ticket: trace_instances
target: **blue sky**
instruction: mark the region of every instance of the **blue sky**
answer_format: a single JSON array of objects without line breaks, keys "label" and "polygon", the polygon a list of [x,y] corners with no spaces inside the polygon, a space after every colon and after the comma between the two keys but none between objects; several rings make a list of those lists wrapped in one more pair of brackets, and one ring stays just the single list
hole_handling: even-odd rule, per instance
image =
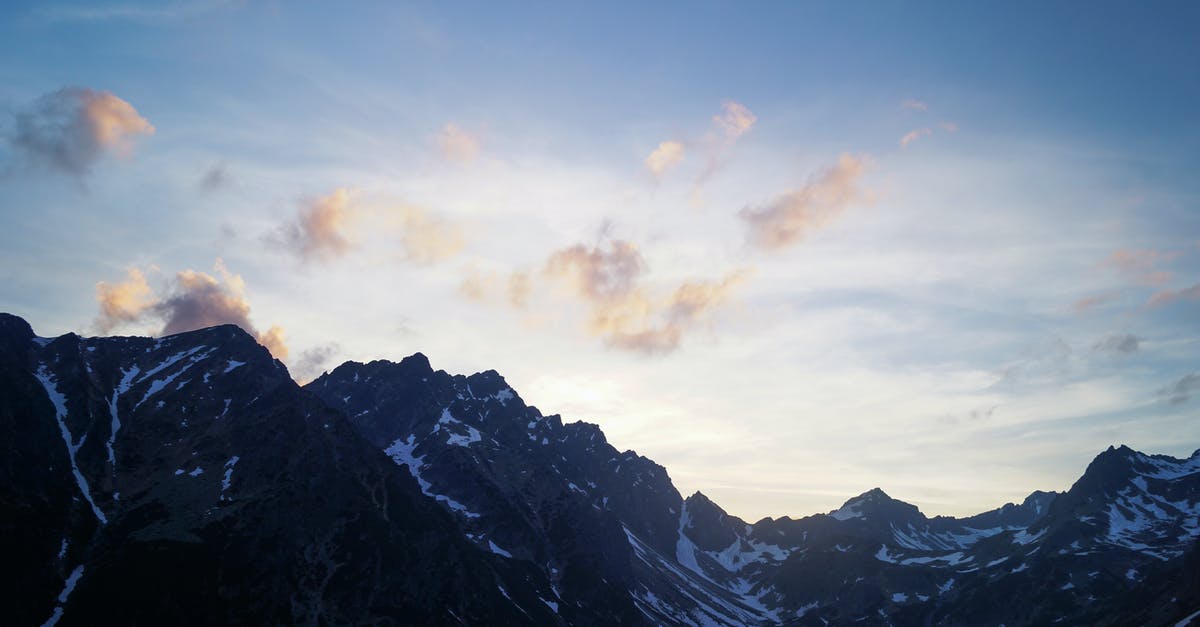
[{"label": "blue sky", "polygon": [[1145,451],[1187,456],[1200,444],[1200,184],[1194,174],[1200,155],[1200,10],[1190,3],[1003,3],[780,3],[430,4],[246,2],[12,3],[0,12],[0,308],[27,317],[40,333],[156,333],[219,320],[247,325],[304,380],[346,359],[398,358],[419,350],[452,373],[497,368],[526,399],[549,412],[600,423],[613,443],[664,463],[683,492],[700,489],[734,513],[749,518],[826,511],[875,485],[932,513],[974,513],[1040,489],[1065,489],[1099,450],[1122,441]]}]

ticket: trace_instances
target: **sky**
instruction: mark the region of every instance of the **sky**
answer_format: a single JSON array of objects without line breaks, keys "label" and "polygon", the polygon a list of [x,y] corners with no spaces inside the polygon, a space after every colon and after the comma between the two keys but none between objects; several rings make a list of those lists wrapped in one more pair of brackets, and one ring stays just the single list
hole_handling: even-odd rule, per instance
[{"label": "sky", "polygon": [[497,369],[527,402],[550,414],[600,424],[611,443],[662,463],[684,495],[698,490],[745,520],[826,512],[876,485],[930,514],[969,515],[1025,498],[1033,490],[1064,490],[1110,444],[1184,457],[1200,447],[1200,37],[1200,5],[1184,2],[1092,3],[398,3],[181,0],[173,2],[17,2],[0,6],[0,308],[28,319],[40,335],[167,334],[230,321],[248,329],[304,383],[346,360],[399,359],[418,351],[451,374]]}]

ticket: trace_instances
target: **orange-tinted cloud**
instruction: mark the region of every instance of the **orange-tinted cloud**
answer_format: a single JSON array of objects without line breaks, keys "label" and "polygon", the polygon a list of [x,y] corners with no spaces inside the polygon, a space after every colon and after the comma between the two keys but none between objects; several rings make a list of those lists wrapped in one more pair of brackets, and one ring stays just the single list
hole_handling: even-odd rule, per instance
[{"label": "orange-tinted cloud", "polygon": [[546,273],[564,279],[583,297],[594,300],[620,297],[632,291],[638,279],[645,269],[645,262],[636,245],[622,240],[611,240],[607,251],[601,246],[590,247],[579,244],[553,252],[546,263]]},{"label": "orange-tinted cloud", "polygon": [[715,126],[730,138],[737,138],[749,131],[757,121],[757,117],[745,106],[733,101],[722,102],[722,113],[714,116],[712,120]]},{"label": "orange-tinted cloud", "polygon": [[545,275],[567,286],[569,293],[587,306],[588,318],[585,327],[589,333],[600,337],[609,347],[649,354],[666,353],[677,349],[686,333],[707,319],[716,308],[727,300],[732,289],[747,275],[740,270],[719,281],[688,281],[674,288],[664,297],[657,296],[642,282],[647,268],[645,261],[637,245],[621,240],[611,240],[606,245],[587,246],[580,243],[551,253],[545,267]]},{"label": "orange-tinted cloud", "polygon": [[351,199],[351,191],[339,187],[327,196],[314,199],[300,209],[295,220],[281,227],[270,239],[296,255],[303,261],[328,261],[342,256],[352,247],[347,231]]},{"label": "orange-tinted cloud", "polygon": [[288,354],[282,326],[274,325],[264,333],[259,333],[249,318],[250,306],[245,296],[245,283],[241,276],[229,272],[221,259],[217,259],[214,269],[216,276],[203,272],[187,269],[177,273],[163,295],[156,294],[147,284],[140,270],[131,270],[126,281],[115,285],[102,282],[97,285],[97,297],[101,310],[97,325],[104,333],[119,325],[157,319],[164,323],[158,335],[169,335],[222,324],[234,324],[244,329],[270,350],[275,357],[285,360]]},{"label": "orange-tinted cloud", "polygon": [[959,126],[956,122],[950,121],[944,121],[939,123],[939,127],[940,127],[945,131],[950,133],[954,133],[959,130]]},{"label": "orange-tinted cloud", "polygon": [[751,244],[767,250],[778,250],[797,243],[811,230],[823,226],[843,211],[852,203],[866,197],[864,191],[860,188],[861,178],[867,167],[867,158],[842,153],[835,165],[798,190],[782,194],[764,206],[755,208],[745,207],[739,214],[749,230],[748,237]]},{"label": "orange-tinted cloud", "polygon": [[132,157],[135,141],[141,136],[154,134],[155,129],[131,104],[109,92],[79,87],[67,87],[41,97],[27,110],[16,115],[16,133],[11,141],[17,150],[22,153],[31,165],[42,166],[76,176],[83,176],[107,153],[122,159]]},{"label": "orange-tinted cloud", "polygon": [[907,109],[924,112],[928,110],[928,106],[926,103],[913,99],[906,99],[901,102],[901,106]]},{"label": "orange-tinted cloud", "polygon": [[1189,287],[1179,290],[1172,290],[1168,289],[1159,291],[1151,296],[1147,303],[1147,307],[1157,307],[1166,305],[1180,301],[1193,301],[1200,300],[1200,282]]},{"label": "orange-tinted cloud", "polygon": [[1123,272],[1134,277],[1138,282],[1147,285],[1161,285],[1170,281],[1174,276],[1172,272],[1158,269],[1159,265],[1172,260],[1181,254],[1177,251],[1169,251],[1126,249],[1119,249],[1110,255],[1108,262]]},{"label": "orange-tinted cloud", "polygon": [[905,134],[899,141],[900,145],[905,148],[911,143],[921,138],[932,134],[932,130],[927,127],[924,128],[916,129]]},{"label": "orange-tinted cloud", "polygon": [[1115,299],[1115,295],[1110,293],[1105,293],[1082,298],[1075,301],[1072,305],[1073,310],[1077,313],[1083,313],[1108,303]]},{"label": "orange-tinted cloud", "polygon": [[645,164],[650,173],[659,179],[684,159],[685,149],[683,143],[676,141],[664,141],[645,159]]},{"label": "orange-tinted cloud", "polygon": [[452,123],[447,123],[438,135],[437,140],[439,148],[444,158],[456,162],[465,164],[474,161],[479,155],[481,148],[481,143],[478,137]]},{"label": "orange-tinted cloud", "polygon": [[257,334],[256,339],[260,344],[267,348],[270,353],[276,358],[280,360],[286,360],[289,355],[289,350],[286,344],[286,333],[283,327],[279,325],[272,325],[267,331]]},{"label": "orange-tinted cloud", "polygon": [[96,284],[96,297],[100,307],[100,313],[95,324],[101,333],[106,333],[121,324],[134,322],[147,310],[155,304],[156,299],[141,270],[132,267],[128,272],[126,281],[114,284],[102,281]]},{"label": "orange-tinted cloud", "polygon": [[748,273],[744,271],[737,271],[717,281],[692,281],[681,284],[668,298],[642,311],[646,317],[629,328],[612,328],[605,339],[606,343],[614,347],[649,354],[665,353],[678,349],[685,333],[698,324],[706,320],[712,312],[727,301],[733,289],[744,281]]}]

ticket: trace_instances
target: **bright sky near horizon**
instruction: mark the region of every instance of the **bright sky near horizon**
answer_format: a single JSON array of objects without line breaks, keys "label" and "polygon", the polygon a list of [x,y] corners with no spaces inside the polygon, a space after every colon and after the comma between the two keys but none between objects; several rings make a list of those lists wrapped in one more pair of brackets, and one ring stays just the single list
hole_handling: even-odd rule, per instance
[{"label": "bright sky near horizon", "polygon": [[1200,446],[1200,29],[1200,5],[1193,3],[415,3],[180,0],[176,2],[6,2],[0,14],[0,307],[29,320],[39,334],[161,334],[232,321],[255,333],[302,381],[340,363],[425,353],[436,367],[460,374],[496,368],[531,405],[601,425],[611,442],[663,463],[682,492],[703,491],[731,513],[750,519],[828,511],[875,485],[931,514],[975,514],[1042,489],[1063,490],[1111,443],[1184,457]]}]

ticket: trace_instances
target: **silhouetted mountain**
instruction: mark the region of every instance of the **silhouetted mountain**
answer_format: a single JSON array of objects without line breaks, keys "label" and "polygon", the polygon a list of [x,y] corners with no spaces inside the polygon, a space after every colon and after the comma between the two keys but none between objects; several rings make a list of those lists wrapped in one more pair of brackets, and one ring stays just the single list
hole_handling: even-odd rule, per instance
[{"label": "silhouetted mountain", "polygon": [[526,404],[494,370],[463,377],[435,370],[420,353],[396,362],[345,363],[300,389],[271,355],[237,327],[223,326],[162,338],[38,338],[22,319],[0,314],[0,544],[12,584],[0,588],[5,624],[362,624],[648,624],[693,625],[819,624],[962,625],[989,624],[1172,624],[1200,609],[1200,452],[1183,460],[1114,447],[1100,454],[1068,492],[1035,492],[1023,501],[967,518],[927,517],[917,508],[873,488],[827,514],[744,522],[698,492],[682,499],[664,468],[632,451],[617,451],[593,423],[567,423]]}]

